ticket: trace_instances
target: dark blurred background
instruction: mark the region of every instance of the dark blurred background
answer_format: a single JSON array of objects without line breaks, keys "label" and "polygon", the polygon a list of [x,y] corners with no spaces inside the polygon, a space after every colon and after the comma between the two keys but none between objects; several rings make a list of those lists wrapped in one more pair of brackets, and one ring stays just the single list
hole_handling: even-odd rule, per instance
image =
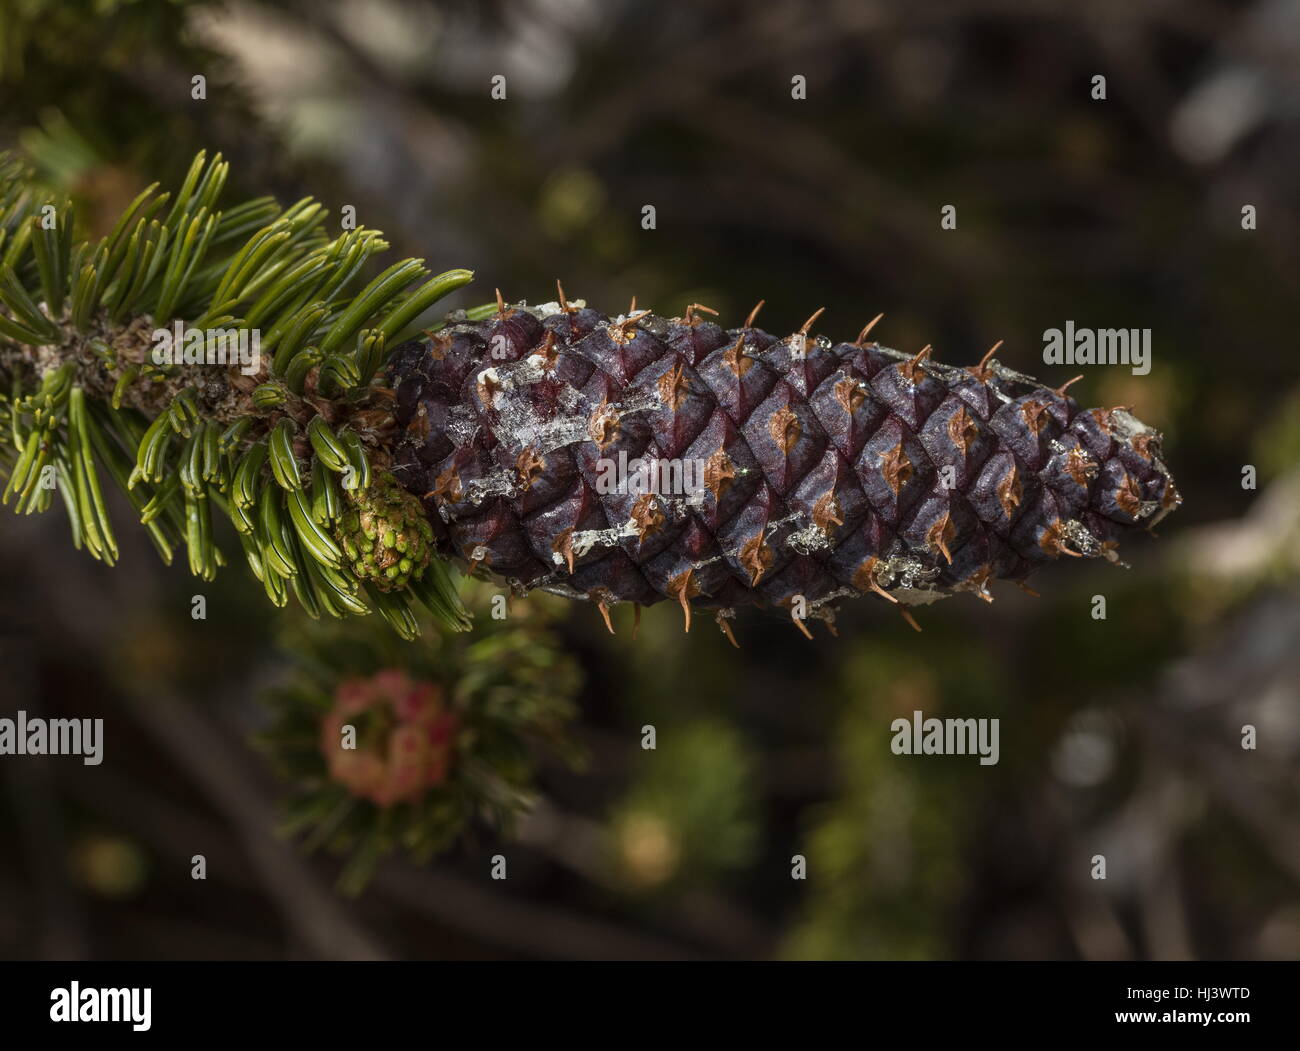
[{"label": "dark blurred background", "polygon": [[[281,785],[247,741],[263,722],[258,692],[283,671],[274,612],[238,564],[207,587],[209,619],[192,622],[184,567],[165,570],[118,506],[123,563],[110,571],[73,551],[57,515],[0,522],[0,709],[106,718],[109,759],[0,762],[0,955],[11,958],[1294,958],[1300,954],[1300,383],[1294,328],[1300,219],[1300,2],[945,2],[521,2],[5,0],[0,25],[0,146],[24,152],[45,180],[73,192],[98,233],[147,182],[176,183],[199,147],[233,160],[230,196],[316,197],[386,231],[394,251],[478,272],[453,305],[554,298],[554,284],[612,314],[637,301],[670,315],[701,301],[734,326],[762,298],[764,327],[786,333],[823,305],[820,330],[846,340],[879,311],[882,343],[968,365],[1000,338],[1004,363],[1058,384],[1074,374],[1042,365],[1042,331],[1065,324],[1152,329],[1153,369],[1091,368],[1071,392],[1085,405],[1125,405],[1159,430],[1186,503],[1158,532],[1125,544],[1130,570],[1069,559],[1034,578],[1039,599],[1003,585],[991,607],[965,596],[919,611],[920,635],[879,602],[860,602],[810,643],[781,618],[741,617],[738,652],[705,623],[684,637],[678,609],[647,610],[638,640],[609,635],[588,605],[554,606],[561,643],[585,673],[573,735],[588,751],[587,769],[544,766],[539,804],[511,841],[480,833],[423,868],[394,859],[356,901],[332,890],[337,862],[302,855],[274,834]],[[891,755],[889,721],[912,713],[1001,719],[1001,761]],[[494,853],[510,857],[508,881],[487,878]],[[192,854],[208,857],[208,880],[190,880]],[[658,727],[658,750],[639,748],[646,723]],[[791,879],[792,856],[807,857],[807,880]],[[939,227],[946,204],[957,206],[957,230]],[[507,100],[489,96],[495,74],[506,76]],[[656,206],[657,229],[641,229],[644,205]],[[793,76],[806,77],[807,99],[791,98]]]}]

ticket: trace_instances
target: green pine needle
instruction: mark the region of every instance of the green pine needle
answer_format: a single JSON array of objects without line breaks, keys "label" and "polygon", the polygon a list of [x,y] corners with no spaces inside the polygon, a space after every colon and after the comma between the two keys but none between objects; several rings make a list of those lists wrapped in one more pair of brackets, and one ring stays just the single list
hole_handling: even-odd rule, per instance
[{"label": "green pine needle", "polygon": [[[374,391],[391,349],[426,310],[473,278],[467,269],[433,275],[420,260],[403,259],[366,281],[372,258],[389,247],[379,232],[362,228],[327,237],[325,208],[308,198],[283,209],[267,197],[223,208],[220,199],[230,173],[227,161],[199,153],[174,194],[151,185],[131,202],[105,238],[77,239],[73,204],[38,192],[33,175],[14,158],[0,154],[0,380],[0,467],[7,479],[0,501],[22,513],[43,512],[60,496],[76,547],[111,565],[120,555],[103,488],[104,473],[121,490],[165,563],[183,545],[191,573],[210,581],[226,560],[217,544],[214,510],[232,523],[250,570],[277,607],[292,595],[312,617],[379,614],[403,639],[419,634],[412,603],[425,607],[447,631],[466,631],[471,621],[443,564],[434,561],[402,591],[382,591],[357,579],[335,536],[344,493],[369,487],[372,455],[385,439],[370,429],[384,399]],[[257,338],[261,368],[250,376],[247,359],[207,360],[213,349],[247,348]]]}]

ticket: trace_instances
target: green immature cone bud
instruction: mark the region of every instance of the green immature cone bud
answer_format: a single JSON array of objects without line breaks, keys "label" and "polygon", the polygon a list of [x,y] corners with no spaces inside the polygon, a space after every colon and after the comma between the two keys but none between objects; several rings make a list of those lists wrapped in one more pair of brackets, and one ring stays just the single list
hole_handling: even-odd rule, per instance
[{"label": "green immature cone bud", "polygon": [[384,591],[399,591],[422,575],[432,555],[432,531],[419,500],[402,488],[389,473],[376,478],[369,488],[359,491],[345,491],[346,508],[336,527],[336,537],[357,576]]}]

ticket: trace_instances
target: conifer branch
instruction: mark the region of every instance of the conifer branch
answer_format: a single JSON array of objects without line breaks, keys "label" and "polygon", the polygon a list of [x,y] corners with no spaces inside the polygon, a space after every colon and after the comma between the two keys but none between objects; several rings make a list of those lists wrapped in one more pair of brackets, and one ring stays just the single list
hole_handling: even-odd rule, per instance
[{"label": "conifer branch", "polygon": [[[47,511],[58,494],[67,512],[74,545],[111,565],[119,555],[104,496],[106,477],[123,491],[166,564],[183,548],[191,573],[210,581],[227,559],[214,541],[214,517],[230,518],[250,568],[277,607],[293,596],[312,617],[378,613],[406,639],[419,631],[411,604],[423,605],[448,630],[466,630],[470,620],[442,563],[431,557],[430,531],[418,502],[388,480],[392,395],[375,382],[397,337],[431,306],[473,278],[462,268],[435,275],[419,260],[405,258],[365,282],[370,263],[389,246],[378,231],[362,227],[327,237],[324,207],[308,198],[284,209],[267,197],[224,208],[220,203],[230,165],[200,152],[175,193],[149,186],[127,208],[109,234],[96,241],[78,239],[71,201],[42,192],[19,161],[0,155],[0,467],[7,478],[1,500],[23,514]],[[236,356],[252,342],[257,355]]]},{"label": "conifer branch", "polygon": [[[110,564],[118,557],[101,474],[122,487],[165,561],[183,546],[191,572],[209,581],[226,559],[214,542],[214,515],[231,519],[251,570],[277,607],[293,597],[314,618],[376,612],[407,640],[418,633],[415,603],[452,631],[470,624],[436,549],[506,580],[516,592],[538,587],[595,604],[610,631],[613,604],[679,603],[688,631],[693,609],[712,609],[734,643],[728,620],[742,604],[784,608],[804,635],[808,618],[832,622],[839,601],[869,594],[903,607],[965,592],[990,602],[989,580],[1022,581],[1041,564],[1060,557],[1103,557],[1116,564],[1119,535],[1155,525],[1181,503],[1155,431],[1121,408],[1085,410],[1066,393],[986,359],[964,370],[865,341],[835,344],[810,332],[821,311],[783,340],[752,325],[726,331],[690,306],[681,319],[634,309],[613,319],[580,303],[490,305],[451,316],[438,334],[393,349],[420,314],[473,277],[466,269],[434,275],[417,259],[400,260],[366,283],[362,275],[387,242],[365,227],[328,239],[323,207],[307,198],[285,209],[264,198],[222,211],[218,204],[229,166],[200,154],[174,195],[147,188],[99,242],[75,241],[70,202],[41,194],[13,161],[0,168],[0,358],[8,482],[0,499],[24,513],[47,510],[58,490],[77,546]],[[604,468],[646,453],[680,465],[680,486],[604,486]],[[240,351],[212,359],[213,343]]]}]

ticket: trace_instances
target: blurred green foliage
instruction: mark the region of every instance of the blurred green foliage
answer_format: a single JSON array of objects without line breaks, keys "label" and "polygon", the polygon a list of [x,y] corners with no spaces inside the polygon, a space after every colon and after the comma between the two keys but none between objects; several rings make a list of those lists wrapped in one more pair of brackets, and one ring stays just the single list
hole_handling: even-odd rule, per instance
[{"label": "blurred green foliage", "polygon": [[[354,895],[362,890],[380,859],[400,847],[422,862],[450,846],[477,821],[505,835],[531,804],[539,749],[570,763],[580,763],[581,753],[565,734],[565,725],[575,714],[572,698],[580,682],[575,664],[555,646],[540,608],[519,612],[507,622],[491,618],[488,592],[474,586],[478,627],[472,635],[447,633],[426,622],[426,638],[416,647],[403,642],[377,617],[361,618],[352,623],[315,621],[288,616],[279,640],[295,667],[287,682],[268,690],[264,698],[274,716],[260,741],[286,780],[289,794],[284,829],[303,836],[309,850],[322,846],[351,855],[339,878],[340,888]],[[431,700],[452,719],[445,779],[417,796],[386,806],[358,794],[354,786],[333,776],[326,750],[340,746],[324,731],[333,712],[357,725],[356,753],[389,765],[392,713],[386,709],[352,715],[339,707],[348,690],[388,675],[427,691]]]}]

